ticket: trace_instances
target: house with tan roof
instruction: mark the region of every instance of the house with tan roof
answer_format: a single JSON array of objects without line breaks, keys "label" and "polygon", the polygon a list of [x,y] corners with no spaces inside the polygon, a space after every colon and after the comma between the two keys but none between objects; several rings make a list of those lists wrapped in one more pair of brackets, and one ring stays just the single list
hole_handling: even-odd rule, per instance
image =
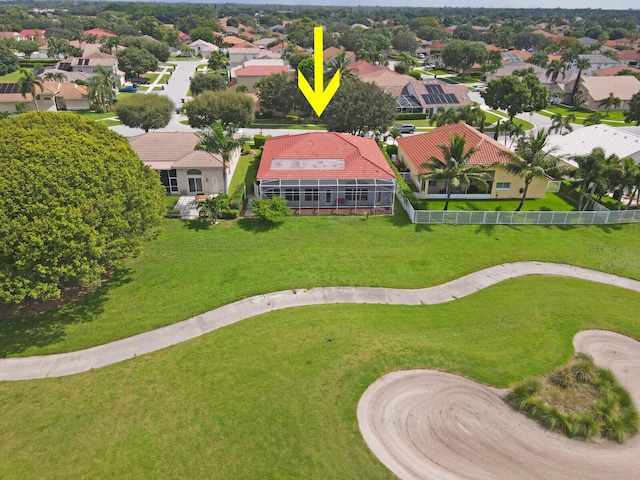
[{"label": "house with tan roof", "polygon": [[640,93],[640,81],[635,76],[629,75],[617,76],[595,76],[581,77],[579,86],[577,92],[577,96],[584,98],[584,107],[593,110],[605,111],[605,107],[600,107],[600,103],[612,93],[622,101],[618,109],[623,110],[629,110],[628,104],[634,94]]},{"label": "house with tan roof", "polygon": [[211,43],[201,39],[199,39],[187,45],[192,51],[192,56],[200,56],[203,58],[209,58],[212,52],[219,51],[219,47]]},{"label": "house with tan roof", "polygon": [[326,63],[331,63],[336,57],[339,53],[344,52],[349,62],[355,61],[355,52],[347,51],[342,48],[339,48],[331,46],[323,51],[323,61],[326,65]]},{"label": "house with tan roof", "polygon": [[352,213],[393,213],[395,190],[395,174],[374,140],[335,132],[310,132],[305,134],[270,137],[265,143],[257,176],[257,183],[254,190],[257,196],[262,199],[280,196],[286,199],[288,206],[300,213],[321,214]]},{"label": "house with tan roof", "polygon": [[124,82],[124,73],[119,70],[117,57],[116,56],[98,51],[94,51],[85,56],[79,57],[69,57],[61,61],[57,64],[56,68],[65,72],[80,72],[92,75],[97,73],[99,66],[110,70],[113,74],[117,84],[122,85]]},{"label": "house with tan roof", "polygon": [[83,33],[86,35],[94,35],[99,39],[101,39],[111,37],[115,37],[116,35],[101,28],[94,28],[89,30],[85,30]]},{"label": "house with tan roof", "polygon": [[230,67],[236,67],[243,64],[245,61],[257,58],[265,53],[257,47],[243,48],[238,48],[232,47],[228,49],[229,59],[229,63]]},{"label": "house with tan roof", "polygon": [[[128,138],[130,145],[144,163],[152,169],[159,172],[162,183],[166,188],[168,194],[175,195],[217,194],[224,192],[222,158],[218,155],[194,149],[201,139],[193,132],[152,132]],[[240,155],[240,150],[236,149],[232,154],[228,163],[227,182],[231,180]]]},{"label": "house with tan roof", "polygon": [[626,66],[633,65],[637,65],[640,60],[640,53],[635,50],[624,50],[617,52],[617,57],[619,62]]},{"label": "house with tan roof", "polygon": [[640,74],[640,69],[636,67],[620,65],[621,66],[610,67],[612,68],[601,69],[593,72],[593,76],[615,76],[620,75],[620,72],[625,71],[629,71],[635,74]]},{"label": "house with tan roof", "polygon": [[[466,199],[508,199],[521,197],[524,187],[524,180],[507,172],[503,168],[493,165],[499,162],[509,161],[506,154],[510,151],[504,146],[490,137],[463,123],[459,123],[436,128],[431,132],[398,138],[398,160],[404,164],[410,171],[412,180],[419,190],[418,196],[423,198],[440,199],[446,198],[446,180],[426,180],[423,175],[430,171],[424,165],[433,157],[443,160],[443,154],[439,146],[443,145],[448,146],[454,135],[465,137],[467,150],[471,147],[476,147],[477,151],[469,161],[469,165],[483,165],[490,177],[486,189],[481,186],[471,185],[465,191],[459,190],[452,193],[451,198]],[[548,180],[538,178],[533,180],[528,189],[527,198],[543,198],[546,192]]]},{"label": "house with tan roof", "polygon": [[[84,111],[89,110],[90,106],[88,96],[87,87],[71,82],[44,81],[42,92],[36,86],[36,99],[39,111]],[[29,93],[24,98],[20,93],[17,83],[0,83],[0,111],[16,112],[16,104],[21,102],[26,104],[28,110],[35,110],[35,105],[33,102],[33,96]]]},{"label": "house with tan roof", "polygon": [[271,74],[292,73],[288,66],[284,65],[250,65],[234,70],[234,76],[236,81],[232,86],[234,90],[240,85],[246,86],[248,93],[256,93],[256,84]]}]

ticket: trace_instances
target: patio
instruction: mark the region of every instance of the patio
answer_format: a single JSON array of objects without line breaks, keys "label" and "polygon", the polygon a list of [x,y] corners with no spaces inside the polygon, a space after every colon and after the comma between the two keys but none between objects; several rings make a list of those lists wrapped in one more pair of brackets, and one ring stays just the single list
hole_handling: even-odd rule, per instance
[{"label": "patio", "polygon": [[184,195],[179,198],[174,208],[181,211],[181,220],[193,220],[199,218],[199,212],[197,206],[196,199],[196,195]]}]

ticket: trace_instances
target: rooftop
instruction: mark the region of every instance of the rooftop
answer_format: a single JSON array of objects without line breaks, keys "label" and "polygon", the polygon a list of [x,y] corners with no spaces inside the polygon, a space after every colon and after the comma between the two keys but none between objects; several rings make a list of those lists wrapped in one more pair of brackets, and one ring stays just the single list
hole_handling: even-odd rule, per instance
[{"label": "rooftop", "polygon": [[273,137],[266,141],[257,176],[258,180],[273,179],[393,179],[395,176],[388,163],[374,140],[335,132],[311,132],[302,134]]}]

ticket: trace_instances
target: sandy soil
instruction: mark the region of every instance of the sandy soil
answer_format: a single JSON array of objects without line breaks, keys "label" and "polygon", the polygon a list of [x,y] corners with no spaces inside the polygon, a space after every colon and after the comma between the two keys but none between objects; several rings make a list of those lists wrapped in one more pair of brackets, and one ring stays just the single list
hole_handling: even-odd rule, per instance
[{"label": "sandy soil", "polygon": [[[504,400],[507,390],[495,389],[460,376],[429,370],[397,371],[383,376],[367,389],[359,402],[357,416],[364,439],[376,456],[394,473],[402,479],[640,479],[640,434],[623,444],[603,441],[597,443],[569,439],[562,435],[548,431],[534,421],[509,407]],[[575,350],[590,354],[597,364],[613,370],[620,383],[631,393],[636,407],[640,406],[640,342],[616,333],[598,330],[589,330],[577,334],[574,339]]]}]

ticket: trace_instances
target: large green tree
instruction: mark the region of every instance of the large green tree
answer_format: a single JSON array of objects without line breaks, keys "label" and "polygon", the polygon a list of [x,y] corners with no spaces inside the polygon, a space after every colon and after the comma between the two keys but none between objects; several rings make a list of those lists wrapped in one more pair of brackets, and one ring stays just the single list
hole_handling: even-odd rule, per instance
[{"label": "large green tree", "polygon": [[206,91],[221,91],[227,89],[227,78],[219,74],[204,74],[198,73],[192,77],[190,83],[190,89],[193,96],[196,96]]},{"label": "large green tree", "polygon": [[0,76],[2,76],[12,72],[18,69],[18,58],[10,49],[0,45]]},{"label": "large green tree", "polygon": [[479,150],[475,147],[470,147],[466,150],[466,137],[455,134],[451,137],[449,145],[438,145],[442,153],[442,158],[432,156],[429,161],[422,165],[430,171],[424,174],[424,178],[435,180],[444,180],[447,182],[446,191],[446,201],[443,209],[448,210],[451,195],[454,189],[464,187],[474,184],[478,184],[487,187],[487,182],[490,178],[483,165],[471,164],[469,163],[474,154]]},{"label": "large green tree", "polygon": [[3,120],[0,138],[0,164],[3,174],[0,178],[0,210],[2,217],[0,224],[0,302],[18,303],[27,298],[57,298],[65,286],[96,286],[103,275],[140,250],[143,241],[161,224],[164,211],[164,189],[157,174],[143,164],[123,137],[110,131],[104,125],[75,116],[32,112]]},{"label": "large green tree", "polygon": [[464,76],[469,69],[476,63],[482,64],[487,56],[487,50],[483,45],[474,42],[462,40],[453,40],[446,45],[442,52],[442,59],[446,66],[450,68],[458,71]]},{"label": "large green tree", "polygon": [[492,108],[506,110],[509,115],[511,121],[517,113],[535,111],[546,108],[548,104],[548,91],[540,82],[536,75],[528,73],[522,78],[512,75],[502,77],[488,83],[487,90],[481,94],[487,105]]},{"label": "large green tree", "polygon": [[162,95],[148,94],[149,95],[137,94],[121,99],[116,106],[116,112],[121,122],[125,125],[132,128],[140,128],[147,132],[151,129],[156,129],[165,127],[168,123],[175,105],[168,97]]},{"label": "large green tree", "polygon": [[321,117],[326,123],[328,130],[356,134],[371,131],[381,133],[387,131],[394,121],[397,109],[395,99],[390,95],[384,92],[376,84],[363,82],[354,78],[346,78],[341,83],[340,87]]},{"label": "large green tree", "polygon": [[398,52],[409,52],[411,56],[414,54],[419,45],[419,43],[414,33],[407,29],[402,29],[397,32],[392,41],[392,45],[394,49]]},{"label": "large green tree", "polygon": [[608,160],[603,149],[598,147],[593,149],[590,154],[571,157],[577,164],[577,168],[570,172],[570,176],[575,179],[575,183],[580,189],[579,195],[578,208],[581,211],[586,209],[589,205],[588,199],[590,200],[595,191],[600,190],[605,190],[608,184],[607,179],[607,164],[611,163],[611,159]]},{"label": "large green tree", "polygon": [[132,46],[125,49],[117,54],[120,69],[129,77],[141,75],[143,73],[156,70],[158,67],[158,61],[156,57],[147,50]]},{"label": "large green tree", "polygon": [[265,110],[278,112],[284,115],[288,114],[294,108],[297,85],[292,81],[287,73],[283,72],[278,74],[272,74],[259,81],[257,85],[257,94],[260,101],[260,107]]},{"label": "large green tree", "polygon": [[247,126],[253,122],[254,116],[255,102],[249,95],[228,90],[219,92],[205,92],[186,104],[185,109],[189,123],[193,127],[198,128],[205,127],[212,124],[217,120],[221,120],[223,124],[234,124],[242,126]]},{"label": "large green tree", "polygon": [[227,194],[227,190],[228,164],[234,151],[242,147],[242,146],[247,139],[240,135],[236,134],[236,127],[233,123],[225,124],[220,120],[217,120],[210,125],[204,128],[197,133],[201,140],[195,148],[206,151],[210,153],[220,155],[223,161],[223,181],[224,193]]},{"label": "large green tree", "polygon": [[557,159],[553,155],[553,149],[546,148],[548,135],[542,128],[537,134],[529,133],[528,137],[519,141],[515,152],[505,152],[507,159],[494,165],[501,167],[509,173],[523,179],[525,183],[522,194],[521,200],[515,211],[520,211],[523,206],[526,199],[529,187],[533,180],[537,178],[544,178],[557,168]]}]

